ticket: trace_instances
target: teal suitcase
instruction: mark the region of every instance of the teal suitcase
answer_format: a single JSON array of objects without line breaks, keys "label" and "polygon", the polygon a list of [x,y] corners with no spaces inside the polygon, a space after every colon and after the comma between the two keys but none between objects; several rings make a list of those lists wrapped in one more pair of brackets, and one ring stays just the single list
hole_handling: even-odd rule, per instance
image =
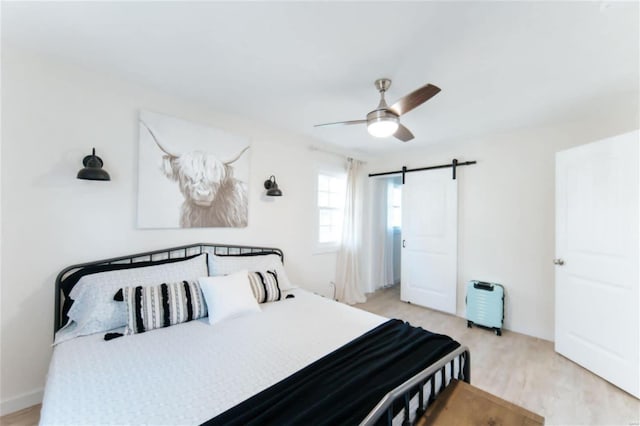
[{"label": "teal suitcase", "polygon": [[466,307],[467,321],[467,325],[470,329],[473,325],[477,325],[493,329],[498,336],[501,336],[504,317],[504,288],[501,284],[472,280],[467,285]]}]

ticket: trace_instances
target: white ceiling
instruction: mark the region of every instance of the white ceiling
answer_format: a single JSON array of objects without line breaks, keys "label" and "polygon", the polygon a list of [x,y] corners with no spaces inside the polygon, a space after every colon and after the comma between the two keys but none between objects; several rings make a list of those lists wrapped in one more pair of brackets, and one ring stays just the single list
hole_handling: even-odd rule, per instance
[{"label": "white ceiling", "polygon": [[[111,72],[185,98],[207,103],[213,109],[246,117],[354,151],[372,155],[433,143],[446,143],[479,135],[570,120],[605,111],[622,96],[636,96],[639,89],[639,2],[313,2],[64,2],[2,2],[2,42],[52,55],[89,68]],[[373,81],[384,76],[394,80],[387,97],[390,103],[427,82],[440,86],[442,92],[401,119],[413,132],[417,138],[406,144],[394,139],[377,139],[368,135],[364,126],[314,128],[312,124],[363,118],[379,101]]]}]

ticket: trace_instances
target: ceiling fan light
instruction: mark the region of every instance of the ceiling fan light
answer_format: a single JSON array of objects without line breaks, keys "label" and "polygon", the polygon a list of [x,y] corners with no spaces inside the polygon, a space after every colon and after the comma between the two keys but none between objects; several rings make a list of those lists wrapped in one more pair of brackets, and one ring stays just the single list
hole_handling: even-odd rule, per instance
[{"label": "ceiling fan light", "polygon": [[367,125],[368,132],[375,137],[388,137],[394,134],[397,130],[399,126],[398,119],[397,117],[389,116],[384,117],[378,117],[368,122]]}]

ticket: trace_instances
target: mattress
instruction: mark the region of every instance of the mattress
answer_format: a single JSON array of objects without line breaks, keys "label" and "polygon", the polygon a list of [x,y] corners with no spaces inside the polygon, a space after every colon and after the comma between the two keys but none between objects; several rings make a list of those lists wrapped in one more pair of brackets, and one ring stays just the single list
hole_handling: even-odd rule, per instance
[{"label": "mattress", "polygon": [[41,425],[68,424],[105,424],[168,425],[199,424],[217,415],[281,380],[384,322],[386,318],[317,296],[301,289],[294,289],[295,298],[260,305],[262,312],[231,319],[213,326],[209,325],[206,318],[150,332],[104,341],[102,333],[73,339],[55,346],[49,370],[41,414]]}]

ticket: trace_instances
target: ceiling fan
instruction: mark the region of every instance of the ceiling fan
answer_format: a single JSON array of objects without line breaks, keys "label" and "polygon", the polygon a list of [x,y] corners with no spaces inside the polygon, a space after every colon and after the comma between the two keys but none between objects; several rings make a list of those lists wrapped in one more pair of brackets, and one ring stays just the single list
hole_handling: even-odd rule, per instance
[{"label": "ceiling fan", "polygon": [[391,85],[391,79],[382,78],[375,81],[375,86],[380,93],[381,98],[377,108],[367,114],[366,119],[318,124],[313,127],[333,125],[339,125],[366,124],[368,131],[372,136],[379,137],[386,137],[393,136],[404,142],[410,141],[414,136],[409,129],[400,123],[400,116],[405,114],[422,104],[437,94],[441,89],[431,84],[425,85],[401,98],[389,107],[386,102],[385,97],[385,93]]}]

